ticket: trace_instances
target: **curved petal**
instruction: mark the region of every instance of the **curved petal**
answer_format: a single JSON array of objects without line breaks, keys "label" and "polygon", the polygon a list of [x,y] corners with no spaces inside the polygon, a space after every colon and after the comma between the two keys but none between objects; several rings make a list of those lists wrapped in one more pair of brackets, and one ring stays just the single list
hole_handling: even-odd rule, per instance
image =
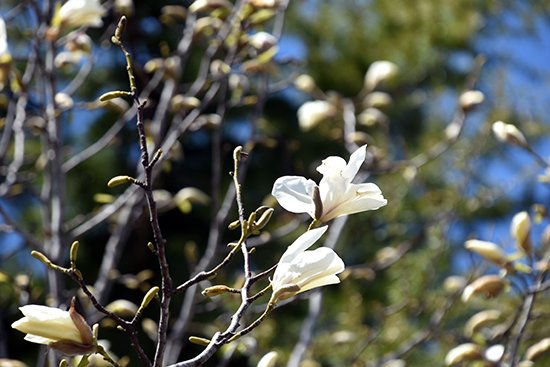
[{"label": "curved petal", "polygon": [[48,345],[55,342],[57,340],[54,340],[47,338],[30,334],[28,334],[23,338],[26,340],[33,343]]},{"label": "curved petal", "polygon": [[337,176],[341,177],[341,173],[346,167],[346,162],[343,158],[336,156],[329,156],[322,161],[321,165],[317,167],[317,171],[324,176]]},{"label": "curved petal", "polygon": [[301,287],[298,293],[304,292],[315,288],[327,285],[336,284],[340,283],[340,279],[336,275],[332,274],[333,275],[327,275],[314,280]]},{"label": "curved petal", "polygon": [[294,258],[287,269],[288,272],[296,275],[292,282],[302,287],[311,281],[320,277],[340,272],[344,270],[344,263],[332,249],[326,247],[322,247],[312,251],[305,251]]},{"label": "curved petal", "polygon": [[284,176],[277,179],[274,184],[272,191],[272,194],[277,200],[282,207],[288,211],[295,213],[308,213],[313,219],[315,212],[315,205],[312,197],[314,188],[317,184],[313,181],[300,176]]},{"label": "curved petal", "polygon": [[[321,227],[307,231],[299,237],[289,246],[280,259],[279,263],[288,263],[292,262],[301,254],[310,247],[325,233],[328,228],[326,225]],[[279,265],[275,271],[274,278],[277,273],[279,269]]]},{"label": "curved petal", "polygon": [[363,145],[356,150],[350,157],[349,162],[345,168],[342,173],[343,177],[344,177],[350,181],[354,178],[359,170],[363,164],[366,156],[366,149],[367,145]]},{"label": "curved petal", "polygon": [[326,222],[339,216],[353,214],[364,211],[375,210],[387,204],[387,202],[378,186],[372,183],[366,183],[364,184],[351,184],[346,198],[338,202],[333,207],[326,207],[322,217],[320,220]]}]

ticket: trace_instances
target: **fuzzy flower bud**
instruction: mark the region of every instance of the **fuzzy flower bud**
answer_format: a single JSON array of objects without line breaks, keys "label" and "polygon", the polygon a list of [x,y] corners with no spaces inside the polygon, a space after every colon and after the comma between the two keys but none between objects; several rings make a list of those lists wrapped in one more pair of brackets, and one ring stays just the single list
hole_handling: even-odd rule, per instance
[{"label": "fuzzy flower bud", "polygon": [[294,86],[299,90],[303,92],[309,93],[313,92],[316,88],[316,85],[314,80],[310,75],[304,74],[300,74],[294,81]]},{"label": "fuzzy flower bud", "polygon": [[459,98],[459,104],[462,109],[466,111],[470,110],[483,102],[485,98],[483,92],[476,90],[469,90],[462,93]]},{"label": "fuzzy flower bud", "polygon": [[516,214],[512,219],[510,231],[516,242],[519,248],[525,253],[530,253],[531,249],[530,236],[529,238],[531,223],[529,215],[525,210]]},{"label": "fuzzy flower bud", "polygon": [[449,366],[456,365],[462,362],[467,361],[479,360],[482,356],[481,348],[477,345],[472,343],[466,343],[458,346],[450,350],[447,354],[445,358],[445,364]]},{"label": "fuzzy flower bud", "polygon": [[473,239],[465,242],[465,248],[471,251],[480,255],[486,259],[494,263],[499,266],[505,265],[508,261],[505,254],[502,250],[497,244],[490,242]]},{"label": "fuzzy flower bud", "polygon": [[368,91],[372,91],[374,89],[380,84],[395,77],[398,72],[398,67],[395,63],[388,61],[374,61],[370,66],[365,75],[364,79],[364,83],[365,87]]},{"label": "fuzzy flower bud", "polygon": [[516,126],[509,124],[507,124],[501,121],[493,122],[492,130],[495,136],[499,141],[507,143],[524,147],[528,146],[526,139],[520,130]]},{"label": "fuzzy flower bud", "polygon": [[63,26],[71,28],[77,28],[82,26],[101,27],[103,24],[102,18],[106,11],[100,4],[99,0],[69,0],[58,9],[52,19],[52,26],[57,27]]},{"label": "fuzzy flower bud", "polygon": [[467,302],[475,295],[483,295],[487,298],[495,297],[503,291],[508,284],[506,280],[497,275],[486,275],[477,279],[467,286],[464,290],[462,296],[462,301]]},{"label": "fuzzy flower bud", "polygon": [[534,361],[550,350],[550,338],[544,338],[538,342],[533,345],[529,347],[525,353],[525,359],[530,361]]},{"label": "fuzzy flower bud", "polygon": [[271,351],[263,356],[260,360],[257,365],[257,367],[275,367],[276,363],[278,359],[278,353],[274,351]]},{"label": "fuzzy flower bud", "polygon": [[305,131],[310,130],[324,121],[335,115],[336,109],[331,103],[324,101],[318,100],[304,103],[298,110],[297,114],[298,116],[298,121],[301,129]]}]

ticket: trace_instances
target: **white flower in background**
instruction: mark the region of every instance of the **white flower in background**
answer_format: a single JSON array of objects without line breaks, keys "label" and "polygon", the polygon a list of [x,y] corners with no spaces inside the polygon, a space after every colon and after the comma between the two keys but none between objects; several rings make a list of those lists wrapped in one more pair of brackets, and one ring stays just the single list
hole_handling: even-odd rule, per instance
[{"label": "white flower in background", "polygon": [[74,308],[74,300],[68,312],[56,308],[39,305],[27,305],[19,308],[25,317],[14,322],[11,327],[27,334],[25,340],[35,343],[44,344],[67,355],[79,355],[88,354],[95,351],[95,347],[91,328],[84,319]]},{"label": "white flower in background", "polygon": [[310,101],[305,103],[299,108],[297,113],[299,125],[302,130],[307,131],[318,125],[318,124],[331,117],[335,114],[336,110],[335,106],[330,103],[325,101],[318,100],[316,101]]},{"label": "white flower in background", "polygon": [[372,63],[366,73],[364,79],[364,83],[365,87],[369,92],[376,88],[379,84],[396,76],[398,72],[398,67],[395,63],[388,61],[383,60],[381,61],[376,61]]},{"label": "white flower in background", "polygon": [[502,266],[509,262],[508,261],[504,252],[497,244],[490,242],[473,239],[465,242],[464,247],[469,250],[478,254],[497,265]]},{"label": "white flower in background", "polygon": [[270,302],[275,303],[279,300],[288,298],[297,294],[308,290],[326,285],[339,283],[340,279],[335,275],[342,272],[345,268],[343,261],[333,250],[327,247],[321,247],[314,250],[306,250],[312,246],[326,231],[329,226],[324,226],[306,232],[293,242],[287,249],[282,256],[273,275],[272,283],[273,294]]},{"label": "white flower in background", "polygon": [[62,26],[72,28],[77,28],[81,26],[99,27],[103,25],[102,17],[106,14],[106,9],[102,7],[98,0],[69,0],[63,4],[55,14],[52,20],[52,24],[54,27],[58,27]]},{"label": "white flower in background", "polygon": [[530,233],[531,223],[529,215],[525,210],[516,214],[512,219],[510,231],[516,242],[521,250],[526,253],[529,253],[531,249],[531,245],[529,235]]},{"label": "white flower in background", "polygon": [[447,354],[445,358],[445,364],[449,366],[455,365],[467,361],[471,361],[481,359],[482,355],[482,351],[480,347],[473,343],[464,343],[450,350]]},{"label": "white flower in background", "polygon": [[485,98],[484,94],[480,91],[476,90],[469,90],[462,93],[459,98],[459,105],[465,110],[469,110],[482,103],[484,103],[483,102]]},{"label": "white flower in background", "polygon": [[294,81],[294,86],[299,90],[303,92],[309,93],[313,92],[316,88],[316,85],[314,80],[310,75],[304,74],[300,74]]},{"label": "white flower in background", "polygon": [[118,14],[129,16],[133,15],[135,10],[133,0],[115,0],[113,5],[115,10]]},{"label": "white flower in background", "polygon": [[364,161],[366,154],[366,145],[363,145],[352,154],[348,163],[341,157],[332,156],[325,159],[317,169],[323,176],[318,186],[313,180],[298,176],[283,176],[276,180],[273,187],[272,194],[283,208],[294,213],[307,213],[314,219],[321,222],[326,222],[337,217],[369,210],[375,210],[387,204],[387,200],[383,196],[378,186],[372,183],[353,184],[352,182]]},{"label": "white flower in background", "polygon": [[493,345],[487,348],[484,353],[484,356],[487,361],[491,362],[496,364],[497,363],[501,360],[504,355],[505,351],[505,349],[504,345],[498,344],[497,345]]},{"label": "white flower in background", "polygon": [[249,44],[256,49],[260,51],[265,51],[277,45],[278,42],[276,37],[269,33],[261,31],[254,34],[249,37]]},{"label": "white flower in background", "polygon": [[7,39],[7,35],[6,26],[4,19],[0,16],[0,65],[8,63],[11,59],[11,55],[9,51]]},{"label": "white flower in background", "polygon": [[257,365],[257,367],[275,367],[278,357],[278,353],[274,351],[271,351],[263,356],[260,360]]},{"label": "white flower in background", "polygon": [[516,126],[502,122],[503,121],[497,121],[492,124],[492,130],[495,136],[499,141],[507,143],[524,147],[528,146],[526,139],[519,129],[518,130]]}]

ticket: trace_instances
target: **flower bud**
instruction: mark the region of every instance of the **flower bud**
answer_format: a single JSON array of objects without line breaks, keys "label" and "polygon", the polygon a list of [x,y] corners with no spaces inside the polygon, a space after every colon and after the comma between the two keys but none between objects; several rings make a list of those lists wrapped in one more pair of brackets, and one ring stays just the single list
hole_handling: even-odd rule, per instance
[{"label": "flower bud", "polygon": [[116,12],[119,14],[127,16],[132,16],[134,13],[134,5],[132,0],[115,0],[113,6]]},{"label": "flower bud", "polygon": [[505,123],[501,121],[493,122],[492,129],[495,136],[499,141],[523,147],[527,147],[528,144],[524,136],[519,129],[513,125]]},{"label": "flower bud", "polygon": [[316,89],[316,85],[314,80],[310,75],[304,74],[300,74],[294,81],[294,86],[299,90],[303,92],[310,93],[311,93]]},{"label": "flower bud", "polygon": [[279,0],[248,0],[249,4],[256,8],[274,8],[278,7],[279,3]]},{"label": "flower bud", "polygon": [[486,275],[477,279],[467,286],[464,290],[462,296],[462,301],[467,302],[475,295],[479,294],[483,295],[487,298],[495,297],[501,293],[508,284],[506,280],[497,275]]},{"label": "flower bud", "polygon": [[189,10],[191,13],[204,12],[212,10],[222,8],[229,9],[233,6],[229,1],[225,0],[196,0],[189,6]]},{"label": "flower bud", "polygon": [[370,107],[377,108],[381,108],[389,106],[392,102],[392,97],[388,93],[377,91],[375,91],[370,93],[364,98],[363,102],[363,106],[366,108]]},{"label": "flower bud", "polygon": [[274,351],[271,351],[263,356],[260,360],[257,365],[257,367],[275,367],[276,363],[278,359],[278,353]]},{"label": "flower bud", "polygon": [[144,297],[140,306],[139,309],[142,310],[147,307],[150,302],[156,297],[160,289],[158,286],[154,286],[156,287],[153,287],[148,291]]},{"label": "flower bud", "polygon": [[531,244],[529,235],[530,233],[531,223],[529,215],[525,210],[516,214],[513,218],[511,224],[511,233],[515,240],[518,247],[526,254],[530,253],[531,249]]},{"label": "flower bud", "polygon": [[465,287],[466,283],[466,281],[464,277],[460,276],[449,276],[444,280],[443,287],[445,291],[452,294],[457,292],[461,290]]},{"label": "flower bud", "polygon": [[465,242],[465,248],[471,251],[480,255],[486,259],[494,263],[499,266],[504,266],[508,261],[505,254],[499,246],[492,242],[484,241],[473,239]]},{"label": "flower bud", "polygon": [[450,350],[447,354],[445,358],[445,364],[449,366],[455,365],[465,361],[471,361],[480,359],[482,357],[482,353],[481,349],[478,345],[471,343],[466,343],[458,346]]},{"label": "flower bud", "polygon": [[470,110],[484,101],[484,95],[481,91],[475,90],[469,90],[462,93],[459,98],[459,104],[462,109],[466,111]]},{"label": "flower bud", "polygon": [[379,124],[387,124],[389,118],[385,114],[376,108],[369,107],[363,111],[358,115],[358,122],[362,125],[370,127],[375,126]]},{"label": "flower bud", "polygon": [[371,91],[377,87],[381,83],[393,78],[397,75],[398,71],[397,65],[392,62],[388,61],[374,61],[370,66],[366,73],[364,78],[364,82],[365,88],[369,91]]},{"label": "flower bud", "polygon": [[127,300],[120,299],[112,302],[108,304],[105,308],[109,311],[119,316],[124,317],[133,317],[137,311],[138,307],[133,303]]},{"label": "flower bud", "polygon": [[201,293],[203,296],[210,297],[216,296],[221,294],[229,292],[231,289],[230,287],[223,285],[214,285],[203,290]]},{"label": "flower bud", "polygon": [[304,103],[298,110],[297,114],[298,116],[298,121],[301,129],[305,131],[310,130],[322,122],[326,120],[335,115],[336,109],[331,103],[324,101],[318,100]]},{"label": "flower bud", "polygon": [[101,6],[99,0],[69,0],[56,10],[52,18],[52,25],[54,28],[61,27],[77,28],[82,26],[99,27],[103,25],[102,17],[106,13],[106,9]]},{"label": "flower bud", "polygon": [[66,93],[58,92],[60,93],[56,93],[54,98],[56,106],[62,109],[69,109],[73,107],[74,103],[72,97]]},{"label": "flower bud", "polygon": [[198,98],[190,96],[186,96],[179,94],[173,97],[171,101],[171,110],[174,112],[181,110],[187,110],[199,107],[201,102]]},{"label": "flower bud", "polygon": [[525,359],[530,361],[534,361],[550,350],[550,338],[544,338],[538,342],[533,345],[529,347],[525,353]]},{"label": "flower bud", "polygon": [[135,179],[129,176],[124,176],[120,175],[122,176],[116,176],[112,178],[108,181],[107,186],[111,188],[124,184],[131,183],[133,183]]},{"label": "flower bud", "polygon": [[494,363],[498,363],[502,358],[504,356],[505,348],[502,344],[496,344],[498,345],[493,345],[486,349],[484,353],[484,358],[488,361]]},{"label": "flower bud", "polygon": [[473,335],[483,327],[488,324],[496,322],[501,318],[501,312],[498,310],[485,310],[480,312],[479,312],[472,316],[466,323],[464,329],[464,333],[466,336],[471,338]]},{"label": "flower bud", "polygon": [[190,336],[188,340],[192,343],[197,345],[206,346],[210,343],[210,340],[208,339],[194,336]]}]

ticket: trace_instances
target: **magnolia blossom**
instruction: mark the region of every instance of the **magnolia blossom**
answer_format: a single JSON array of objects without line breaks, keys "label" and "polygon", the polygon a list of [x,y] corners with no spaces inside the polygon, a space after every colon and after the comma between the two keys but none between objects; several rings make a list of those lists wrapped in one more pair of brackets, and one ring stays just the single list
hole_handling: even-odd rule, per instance
[{"label": "magnolia blossom", "polygon": [[376,61],[371,64],[365,75],[364,80],[364,84],[367,90],[372,90],[378,86],[381,83],[396,76],[398,72],[398,67],[395,63],[388,61],[382,60],[380,61]]},{"label": "magnolia blossom", "polygon": [[102,17],[106,12],[105,8],[102,7],[98,0],[68,0],[59,10],[54,16],[52,23],[55,26],[60,26],[62,25],[71,28],[75,28],[83,26],[99,27],[103,25]]},{"label": "magnolia blossom", "polygon": [[528,146],[527,140],[520,130],[514,125],[505,123],[501,121],[497,121],[492,124],[492,130],[495,136],[499,141],[507,143],[524,147]]},{"label": "magnolia blossom", "polygon": [[303,234],[290,245],[282,256],[273,275],[272,283],[273,294],[270,302],[276,303],[280,299],[288,298],[296,294],[318,287],[326,285],[339,283],[340,279],[335,275],[342,272],[345,268],[343,261],[333,250],[327,247],[321,247],[314,250],[306,250],[311,246],[325,233],[328,227],[324,226],[306,232]]},{"label": "magnolia blossom", "polygon": [[6,25],[4,20],[1,16],[0,19],[0,64],[4,63],[4,58],[9,59],[11,60],[11,56],[9,52],[8,46],[7,37]]},{"label": "magnolia blossom", "polygon": [[14,322],[11,327],[27,334],[25,340],[35,343],[47,345],[67,355],[81,355],[93,352],[95,348],[92,331],[90,327],[79,313],[74,308],[74,301],[68,311],[64,311],[57,308],[49,307],[41,305],[27,305],[19,308],[25,317]]},{"label": "magnolia blossom", "polygon": [[363,145],[352,154],[348,163],[341,157],[332,156],[325,159],[317,169],[323,176],[318,185],[312,180],[299,176],[283,176],[276,180],[273,187],[272,194],[283,208],[294,213],[307,213],[314,219],[321,222],[326,222],[334,218],[344,215],[352,214],[368,210],[375,210],[387,204],[387,200],[383,196],[378,186],[372,183],[353,184],[352,182],[364,161],[366,154],[366,145]]},{"label": "magnolia blossom", "polygon": [[311,129],[335,114],[336,110],[335,106],[330,103],[325,101],[318,100],[316,101],[310,101],[305,103],[299,108],[297,113],[299,125],[302,130],[307,131]]},{"label": "magnolia blossom", "polygon": [[473,239],[465,242],[465,248],[482,256],[488,260],[500,266],[505,265],[508,261],[506,255],[502,249],[496,244],[491,242]]},{"label": "magnolia blossom", "polygon": [[530,253],[531,247],[529,236],[531,225],[529,214],[525,211],[523,211],[518,213],[513,217],[510,230],[512,235],[521,249],[526,253]]}]

